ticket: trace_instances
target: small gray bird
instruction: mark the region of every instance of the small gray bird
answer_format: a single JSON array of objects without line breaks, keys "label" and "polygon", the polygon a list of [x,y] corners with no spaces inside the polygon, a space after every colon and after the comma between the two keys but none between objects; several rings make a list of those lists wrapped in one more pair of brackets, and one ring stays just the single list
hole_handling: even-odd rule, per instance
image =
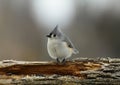
[{"label": "small gray bird", "polygon": [[64,35],[58,27],[58,24],[51,33],[46,36],[48,37],[47,48],[48,52],[51,58],[56,59],[58,63],[65,63],[66,59],[70,57],[71,57],[72,54],[76,54],[80,52],[76,49],[75,48],[71,41],[70,41],[68,37],[65,36],[65,33]]}]

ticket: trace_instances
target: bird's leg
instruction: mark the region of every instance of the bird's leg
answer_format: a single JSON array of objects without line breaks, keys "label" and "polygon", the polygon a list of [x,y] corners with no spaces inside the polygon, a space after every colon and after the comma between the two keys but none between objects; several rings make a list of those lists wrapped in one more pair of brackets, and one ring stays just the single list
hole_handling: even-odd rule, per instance
[{"label": "bird's leg", "polygon": [[61,60],[63,61],[59,60],[59,58],[56,59],[56,60],[58,64],[65,64],[66,63],[66,59],[64,58]]},{"label": "bird's leg", "polygon": [[64,57],[61,63],[64,64],[66,63],[66,59]]},{"label": "bird's leg", "polygon": [[59,58],[56,58],[57,63],[60,63]]}]

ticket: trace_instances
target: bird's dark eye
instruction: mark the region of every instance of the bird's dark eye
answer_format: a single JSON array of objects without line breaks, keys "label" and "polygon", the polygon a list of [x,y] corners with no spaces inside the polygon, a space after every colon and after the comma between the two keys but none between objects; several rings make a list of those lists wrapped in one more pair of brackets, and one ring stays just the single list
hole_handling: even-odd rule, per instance
[{"label": "bird's dark eye", "polygon": [[53,33],[48,34],[51,36],[52,34]]},{"label": "bird's dark eye", "polygon": [[56,37],[56,34],[52,35],[55,37]]}]

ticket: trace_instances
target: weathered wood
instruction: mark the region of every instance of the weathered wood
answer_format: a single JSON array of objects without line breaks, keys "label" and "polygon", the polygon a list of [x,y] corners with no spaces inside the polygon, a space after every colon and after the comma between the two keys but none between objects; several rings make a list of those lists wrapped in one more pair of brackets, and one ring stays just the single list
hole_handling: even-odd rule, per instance
[{"label": "weathered wood", "polygon": [[58,64],[54,62],[46,61],[47,62],[37,61],[24,61],[6,60],[0,61],[0,85],[39,85],[78,85],[120,85],[120,59],[118,58],[79,58],[71,61],[66,62],[66,64]]}]

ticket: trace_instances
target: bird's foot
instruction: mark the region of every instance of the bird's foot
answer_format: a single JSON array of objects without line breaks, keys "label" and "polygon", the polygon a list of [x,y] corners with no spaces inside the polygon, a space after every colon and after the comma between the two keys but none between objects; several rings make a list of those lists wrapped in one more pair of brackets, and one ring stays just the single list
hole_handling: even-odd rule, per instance
[{"label": "bird's foot", "polygon": [[64,58],[61,63],[64,64],[66,63],[66,59]]},{"label": "bird's foot", "polygon": [[56,59],[58,65],[60,62],[59,58]]},{"label": "bird's foot", "polygon": [[58,57],[57,60],[56,58],[57,64],[61,64],[62,65],[66,63],[66,59],[64,58],[61,60],[60,61]]}]

